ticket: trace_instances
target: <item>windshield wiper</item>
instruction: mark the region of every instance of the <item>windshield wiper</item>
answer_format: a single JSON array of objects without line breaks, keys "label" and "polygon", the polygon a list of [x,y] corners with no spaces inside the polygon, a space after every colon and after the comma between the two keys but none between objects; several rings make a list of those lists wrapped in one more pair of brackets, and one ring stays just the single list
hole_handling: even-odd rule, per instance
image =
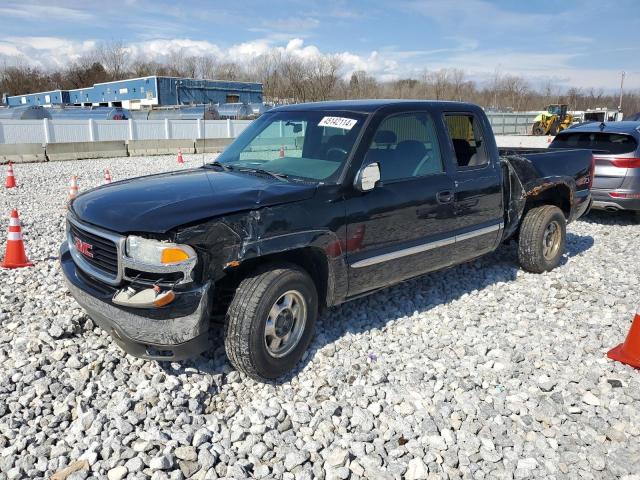
[{"label": "windshield wiper", "polygon": [[209,167],[216,167],[220,168],[225,171],[229,171],[234,169],[230,166],[219,162],[220,161],[214,161],[209,163],[208,163],[204,166]]},{"label": "windshield wiper", "polygon": [[274,172],[263,169],[257,168],[243,168],[235,167],[235,170],[243,172],[246,172],[262,174],[270,176],[279,180],[286,181],[288,180],[288,175]]},{"label": "windshield wiper", "polygon": [[288,175],[279,173],[272,172],[264,169],[249,167],[240,167],[224,164],[218,161],[214,161],[207,164],[206,163],[206,167],[216,167],[220,168],[225,171],[234,171],[254,173],[260,174],[267,175],[282,181],[288,181]]}]

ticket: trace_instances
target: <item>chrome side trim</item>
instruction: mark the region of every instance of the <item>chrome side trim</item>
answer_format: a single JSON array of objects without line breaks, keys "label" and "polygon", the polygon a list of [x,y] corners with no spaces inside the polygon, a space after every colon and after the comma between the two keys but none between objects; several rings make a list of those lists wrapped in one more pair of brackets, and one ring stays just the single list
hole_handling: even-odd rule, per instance
[{"label": "chrome side trim", "polygon": [[453,236],[440,240],[388,253],[371,257],[366,259],[361,260],[352,264],[351,268],[360,268],[392,260],[406,256],[424,252],[430,250],[455,243],[457,237]]},{"label": "chrome side trim", "polygon": [[453,244],[457,242],[467,240],[472,238],[501,230],[504,225],[502,221],[497,224],[470,231],[466,233],[427,243],[375,256],[355,262],[350,266],[353,268],[361,268],[396,259]]},{"label": "chrome side trim", "polygon": [[91,226],[81,223],[67,215],[67,221],[73,224],[79,229],[114,242],[116,248],[118,259],[118,265],[116,277],[106,274],[89,263],[84,259],[82,254],[76,251],[71,233],[69,228],[67,228],[67,236],[70,253],[75,263],[80,269],[99,280],[109,285],[116,286],[121,283],[123,275],[123,268],[121,260],[124,250],[124,245],[126,237]]},{"label": "chrome side trim", "polygon": [[496,231],[503,229],[503,222],[486,227],[481,228],[479,229],[473,230],[464,234],[456,235],[456,242],[465,240],[490,233]]}]

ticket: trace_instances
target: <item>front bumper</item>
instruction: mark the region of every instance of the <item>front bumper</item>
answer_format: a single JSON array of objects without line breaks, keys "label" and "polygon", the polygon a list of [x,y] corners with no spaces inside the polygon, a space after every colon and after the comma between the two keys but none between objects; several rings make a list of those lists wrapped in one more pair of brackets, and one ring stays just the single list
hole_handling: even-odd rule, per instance
[{"label": "front bumper", "polygon": [[639,193],[637,190],[633,191],[609,190],[592,190],[593,200],[593,209],[618,210],[623,210],[640,211],[640,199],[610,197],[609,192],[620,191],[624,193]]},{"label": "front bumper", "polygon": [[99,326],[110,334],[119,346],[128,353],[135,356],[154,360],[167,361],[180,360],[194,356],[208,349],[210,283],[188,290],[176,290],[176,298],[170,305],[161,308],[135,309],[113,305],[112,298],[118,289],[95,281],[78,269],[71,256],[67,242],[60,247],[60,259],[62,268],[69,290],[76,300]]}]

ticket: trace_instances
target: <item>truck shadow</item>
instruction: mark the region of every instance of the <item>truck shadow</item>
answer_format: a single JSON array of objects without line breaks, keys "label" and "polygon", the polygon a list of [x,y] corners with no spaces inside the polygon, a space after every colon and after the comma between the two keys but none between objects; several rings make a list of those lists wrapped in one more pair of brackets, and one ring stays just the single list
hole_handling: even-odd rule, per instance
[{"label": "truck shadow", "polygon": [[[470,262],[444,270],[428,274],[379,291],[361,299],[355,300],[330,309],[319,318],[316,324],[316,333],[303,360],[292,373],[272,384],[286,383],[294,377],[318,355],[324,355],[321,350],[350,334],[356,335],[376,329],[383,329],[388,323],[403,317],[426,313],[438,306],[455,301],[468,294],[482,293],[484,289],[497,283],[514,281],[520,269],[518,264],[517,243],[511,242],[500,247],[497,251]],[[235,372],[230,379],[228,374],[233,371],[224,352],[223,325],[214,325],[210,333],[211,349],[192,361],[177,364],[164,362],[159,364],[168,375],[189,374],[214,374],[214,380],[208,394],[216,394],[224,382],[237,381]],[[567,249],[560,265],[565,264],[569,258],[577,256],[589,250],[595,244],[592,237],[567,233]]]},{"label": "truck shadow", "polygon": [[577,235],[567,231],[566,240],[566,254],[562,258],[559,265],[565,265],[570,258],[580,255],[590,249],[594,244],[594,239],[591,235],[587,236]]},{"label": "truck shadow", "polygon": [[[428,274],[379,291],[367,297],[349,302],[329,310],[319,319],[316,328],[316,335],[309,348],[309,353],[293,375],[305,367],[315,356],[324,354],[320,350],[350,334],[356,335],[375,329],[382,329],[391,322],[403,317],[427,313],[438,306],[453,302],[466,295],[477,293],[481,295],[483,290],[492,285],[515,280],[520,269],[518,264],[517,243],[511,242],[502,246],[495,252],[473,261],[444,270]],[[568,259],[582,254],[590,249],[594,244],[593,237],[567,233],[566,254],[561,261],[561,266],[567,263]],[[344,318],[349,318],[350,322],[344,322]],[[363,364],[368,360],[363,357]]]}]

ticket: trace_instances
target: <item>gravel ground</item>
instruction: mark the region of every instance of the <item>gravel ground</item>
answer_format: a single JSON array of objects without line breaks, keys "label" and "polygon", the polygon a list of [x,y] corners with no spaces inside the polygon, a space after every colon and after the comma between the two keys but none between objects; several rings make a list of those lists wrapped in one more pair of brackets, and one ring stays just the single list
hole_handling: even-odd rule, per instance
[{"label": "gravel ground", "polygon": [[[114,179],[177,168],[175,156],[15,165],[19,189],[2,192],[0,241],[4,244],[10,208],[20,208],[28,254],[37,266],[0,272],[0,478],[68,478],[274,478],[297,479],[326,478],[640,478],[640,372],[605,358],[605,352],[624,340],[638,302],[640,227],[631,216],[596,213],[569,226],[567,259],[556,271],[538,276],[519,271],[513,244],[477,261],[412,281],[331,310],[320,319],[315,339],[296,376],[281,384],[259,384],[242,376],[228,365],[218,332],[212,332],[214,348],[194,361],[182,364],[158,364],[123,355],[109,337],[97,329],[66,291],[56,257],[64,228],[64,206],[71,174],[80,174],[80,190],[101,183],[103,168],[110,167]],[[187,164],[198,165],[201,157],[186,156]]]}]

